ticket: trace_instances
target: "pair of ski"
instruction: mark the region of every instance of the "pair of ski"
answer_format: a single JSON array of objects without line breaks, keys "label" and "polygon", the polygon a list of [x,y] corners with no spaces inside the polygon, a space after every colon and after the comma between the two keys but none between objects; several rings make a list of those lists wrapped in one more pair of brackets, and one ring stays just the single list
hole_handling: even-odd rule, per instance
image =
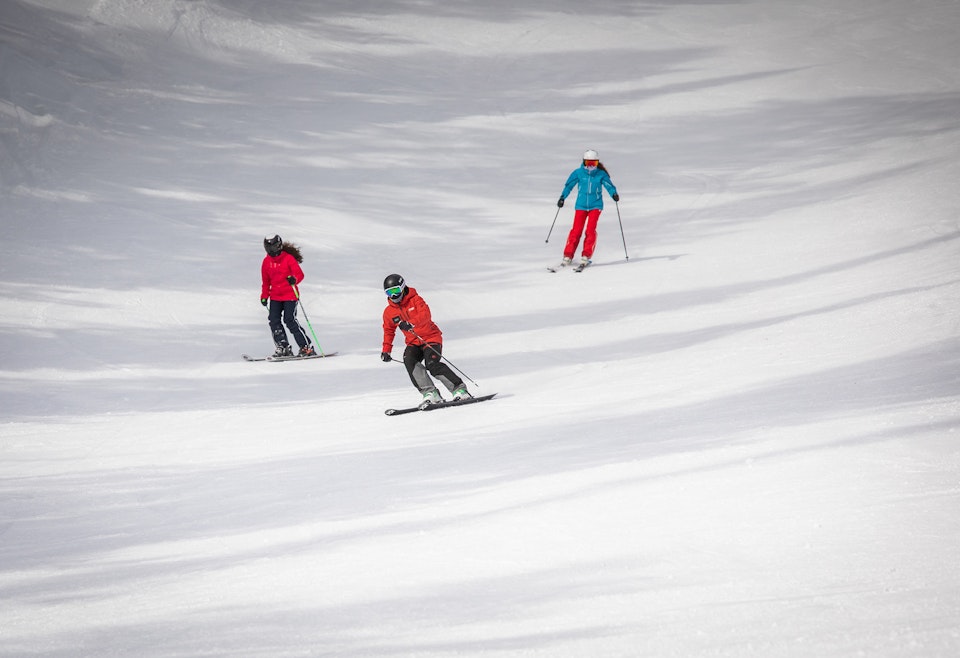
[{"label": "pair of ski", "polygon": [[[585,269],[590,265],[592,261],[588,261],[584,263],[582,262],[572,268],[572,271],[577,273],[581,272]],[[552,273],[555,273],[570,266],[563,263],[556,266],[548,266],[547,270]]]},{"label": "pair of ski", "polygon": [[386,409],[385,414],[389,416],[401,415],[421,411],[431,411],[445,408],[482,402],[492,399],[497,393],[457,400],[447,400],[422,406],[397,409]]},{"label": "pair of ski", "polygon": [[334,356],[338,354],[337,352],[333,352],[329,353],[319,353],[307,356],[300,356],[296,355],[277,357],[279,356],[254,357],[247,354],[242,354],[242,358],[247,361],[251,362],[268,361],[272,362],[291,361],[297,361],[321,358],[325,358]]}]

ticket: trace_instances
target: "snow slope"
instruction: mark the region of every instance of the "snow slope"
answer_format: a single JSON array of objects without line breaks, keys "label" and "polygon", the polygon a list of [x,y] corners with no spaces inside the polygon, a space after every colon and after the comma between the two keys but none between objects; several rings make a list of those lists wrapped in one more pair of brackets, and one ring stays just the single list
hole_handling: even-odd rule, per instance
[{"label": "snow slope", "polygon": [[[950,0],[547,2],[155,0],[4,0],[0,8],[0,552],[0,656],[819,656],[956,656],[960,650],[960,190],[960,4]],[[397,270],[425,295],[445,335],[445,355],[496,401],[455,410],[388,418],[381,411],[418,400],[400,365],[379,361],[381,280]],[[251,365],[238,356],[273,349],[258,296],[261,239],[277,232],[305,253],[304,307],[329,361]],[[604,211],[594,267],[582,274],[545,272],[558,259],[573,211],[553,204],[585,148],[598,149],[623,197]]]}]

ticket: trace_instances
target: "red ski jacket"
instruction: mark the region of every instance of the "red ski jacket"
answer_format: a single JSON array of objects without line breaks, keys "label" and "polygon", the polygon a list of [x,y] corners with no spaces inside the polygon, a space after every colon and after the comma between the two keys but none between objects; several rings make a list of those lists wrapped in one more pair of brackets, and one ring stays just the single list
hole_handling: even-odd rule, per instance
[{"label": "red ski jacket", "polygon": [[297,296],[293,288],[285,278],[290,275],[294,276],[298,285],[303,280],[304,274],[296,259],[289,253],[283,251],[277,256],[266,255],[261,265],[262,282],[261,299],[270,299],[278,301],[295,301]]},{"label": "red ski jacket", "polygon": [[432,321],[430,309],[426,303],[413,287],[408,287],[407,293],[399,303],[388,300],[387,305],[383,312],[383,337],[382,352],[391,352],[398,324],[403,320],[413,325],[413,329],[404,333],[405,345],[442,344],[442,334],[438,326]]}]

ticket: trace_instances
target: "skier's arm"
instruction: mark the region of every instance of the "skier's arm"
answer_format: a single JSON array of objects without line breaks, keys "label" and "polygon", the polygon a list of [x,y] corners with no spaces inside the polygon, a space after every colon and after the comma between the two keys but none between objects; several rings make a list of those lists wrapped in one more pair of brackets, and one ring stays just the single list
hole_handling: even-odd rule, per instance
[{"label": "skier's arm", "polygon": [[295,259],[291,259],[290,266],[290,270],[291,274],[296,280],[296,285],[303,281],[304,275],[302,269]]},{"label": "skier's arm", "polygon": [[612,182],[609,175],[605,175],[602,179],[603,184],[612,198],[616,197],[616,201],[619,199],[617,189]]},{"label": "skier's arm", "polygon": [[569,176],[561,193],[560,198],[566,198],[572,190],[574,186],[578,183],[578,179],[577,170],[574,170]]},{"label": "skier's arm", "polygon": [[[381,353],[391,353],[396,332],[396,324],[393,319],[393,315],[385,312],[383,316],[383,337]],[[399,318],[399,311],[394,314]]]},{"label": "skier's arm", "polygon": [[270,296],[270,289],[267,265],[265,260],[261,267],[261,271],[262,285],[260,299],[268,299]]}]

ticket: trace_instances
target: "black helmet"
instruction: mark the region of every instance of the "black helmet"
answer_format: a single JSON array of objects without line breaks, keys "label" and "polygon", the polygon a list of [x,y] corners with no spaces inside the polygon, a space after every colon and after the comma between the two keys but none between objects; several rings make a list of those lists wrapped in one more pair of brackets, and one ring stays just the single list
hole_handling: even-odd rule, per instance
[{"label": "black helmet", "polygon": [[403,298],[407,291],[407,287],[403,277],[398,274],[389,274],[384,280],[383,285],[385,293],[392,302],[397,302]]},{"label": "black helmet", "polygon": [[279,255],[283,246],[283,241],[279,235],[276,235],[271,238],[264,238],[264,247],[267,254],[274,257]]}]

